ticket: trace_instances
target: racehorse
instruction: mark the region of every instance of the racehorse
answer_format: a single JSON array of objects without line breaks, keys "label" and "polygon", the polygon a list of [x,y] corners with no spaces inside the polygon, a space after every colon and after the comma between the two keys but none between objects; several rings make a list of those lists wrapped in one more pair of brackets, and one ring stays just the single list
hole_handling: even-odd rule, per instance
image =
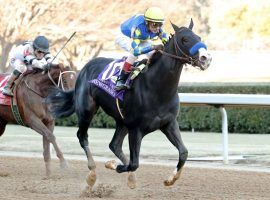
[{"label": "racehorse", "polygon": [[[78,119],[79,128],[77,132],[77,136],[81,146],[85,152],[88,160],[88,167],[90,171],[87,177],[87,182],[89,186],[93,186],[96,180],[95,165],[92,155],[89,149],[88,136],[88,128],[91,121],[100,106],[109,115],[113,117],[116,123],[116,129],[109,146],[112,151],[123,163],[116,166],[114,163],[106,165],[120,173],[125,172],[134,172],[139,166],[139,158],[140,148],[143,137],[149,133],[159,129],[165,134],[168,139],[179,151],[179,160],[175,170],[170,178],[164,181],[165,186],[173,185],[175,181],[179,178],[183,167],[188,156],[188,152],[182,141],[178,123],[176,119],[179,111],[179,99],[177,91],[181,73],[184,64],[189,64],[202,70],[208,68],[212,60],[211,55],[207,52],[205,44],[201,43],[201,38],[192,31],[193,25],[193,21],[191,20],[189,27],[178,27],[172,23],[175,32],[164,46],[164,50],[156,52],[151,59],[149,66],[148,71],[139,75],[134,81],[130,90],[126,92],[120,106],[124,116],[122,117],[117,105],[117,101],[108,94],[95,85],[86,83],[97,78],[100,73],[113,59],[100,57],[93,59],[86,64],[79,74],[76,82],[75,89],[67,92],[61,91],[56,91],[49,95],[47,100],[51,105],[51,111],[57,117],[64,117],[76,112]],[[122,150],[123,138],[128,134],[130,154],[130,160],[127,159]],[[135,188],[135,180],[128,185]]]},{"label": "racehorse", "polygon": [[[51,158],[50,151],[50,142],[54,147],[56,154],[60,161],[60,167],[66,167],[66,162],[53,134],[54,126],[54,119],[48,109],[45,99],[49,93],[49,92],[52,87],[56,87],[66,91],[75,87],[75,72],[71,71],[69,67],[65,67],[61,64],[53,66],[45,73],[40,69],[33,69],[26,72],[18,81],[14,90],[14,95],[13,99],[4,95],[1,92],[1,100],[5,99],[8,103],[0,105],[0,136],[4,133],[7,122],[24,125],[34,130],[43,136],[43,153],[46,169],[46,175],[49,176],[51,172],[50,165]],[[20,117],[16,118],[14,114],[14,107],[13,110],[11,100],[17,109],[16,115]],[[7,74],[0,74],[0,79],[3,80],[7,79]]]}]

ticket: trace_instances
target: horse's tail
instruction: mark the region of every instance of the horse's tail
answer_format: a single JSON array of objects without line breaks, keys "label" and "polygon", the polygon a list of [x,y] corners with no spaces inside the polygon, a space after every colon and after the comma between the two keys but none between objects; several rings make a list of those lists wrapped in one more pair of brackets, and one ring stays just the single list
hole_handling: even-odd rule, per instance
[{"label": "horse's tail", "polygon": [[53,90],[48,96],[46,99],[46,102],[49,106],[49,110],[52,114],[54,117],[58,118],[67,117],[74,113],[75,112],[74,95],[74,89],[69,91],[63,91],[59,89],[55,90]]}]

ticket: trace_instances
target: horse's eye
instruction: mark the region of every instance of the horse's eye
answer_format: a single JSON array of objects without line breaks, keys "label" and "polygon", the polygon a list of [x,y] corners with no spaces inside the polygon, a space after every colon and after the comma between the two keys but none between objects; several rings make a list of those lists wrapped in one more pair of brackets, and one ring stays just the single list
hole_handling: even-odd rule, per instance
[{"label": "horse's eye", "polygon": [[186,45],[184,44],[188,42],[188,41],[186,37],[184,37],[181,39],[181,43],[184,45]]}]

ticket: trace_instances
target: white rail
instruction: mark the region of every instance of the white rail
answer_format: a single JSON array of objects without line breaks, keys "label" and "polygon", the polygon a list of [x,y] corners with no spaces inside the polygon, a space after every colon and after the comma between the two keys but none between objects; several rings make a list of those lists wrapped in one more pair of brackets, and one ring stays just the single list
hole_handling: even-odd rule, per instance
[{"label": "white rail", "polygon": [[229,160],[228,149],[228,124],[227,115],[225,107],[270,107],[270,95],[245,94],[216,94],[196,93],[179,93],[179,101],[181,106],[213,106],[218,107],[222,115],[222,128],[223,160],[224,164],[228,164]]}]

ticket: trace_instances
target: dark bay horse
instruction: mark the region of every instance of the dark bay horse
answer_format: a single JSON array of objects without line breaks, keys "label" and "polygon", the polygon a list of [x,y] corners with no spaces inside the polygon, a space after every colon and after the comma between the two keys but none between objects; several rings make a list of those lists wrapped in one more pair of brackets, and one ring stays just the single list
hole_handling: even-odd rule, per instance
[{"label": "dark bay horse", "polygon": [[[22,121],[25,126],[27,126],[41,134],[43,137],[43,153],[46,169],[46,175],[50,175],[50,162],[51,158],[50,151],[50,142],[54,146],[57,156],[60,160],[60,167],[66,167],[66,162],[61,151],[56,143],[56,139],[53,133],[54,127],[54,119],[48,109],[45,99],[48,95],[49,92],[52,87],[56,87],[65,90],[73,89],[75,85],[75,71],[70,71],[70,67],[65,67],[61,64],[58,65],[54,66],[46,73],[39,69],[34,69],[30,71],[26,72],[26,75],[19,79],[19,83],[14,91],[17,101],[18,110]],[[17,121],[14,116],[11,109],[11,105],[0,105],[0,136],[4,133],[5,129],[7,123],[13,123],[17,124]],[[0,74],[0,78],[6,76],[9,74]]]},{"label": "dark bay horse", "polygon": [[[115,119],[116,123],[116,130],[110,143],[109,147],[112,151],[123,163],[117,166],[112,165],[110,166],[118,172],[134,172],[139,166],[139,158],[140,148],[143,137],[149,133],[159,129],[165,134],[168,139],[179,151],[179,160],[175,170],[168,180],[163,183],[168,186],[173,184],[180,176],[183,167],[188,156],[188,152],[182,141],[178,123],[176,119],[179,109],[178,85],[182,69],[184,64],[189,64],[204,70],[211,64],[211,56],[207,51],[205,45],[201,42],[201,38],[192,31],[193,21],[191,20],[189,27],[178,27],[172,23],[175,32],[164,46],[164,51],[156,52],[152,58],[147,72],[140,75],[135,79],[131,88],[124,96],[124,101],[120,103],[124,114],[124,118],[122,118],[117,107],[115,99],[96,86],[87,82],[96,78],[107,64],[114,60],[100,57],[89,61],[80,72],[75,85],[75,90],[67,92],[56,91],[49,95],[48,102],[51,103],[51,110],[55,116],[62,117],[70,115],[75,111],[78,118],[79,127],[77,134],[80,144],[87,156],[90,172],[87,178],[87,182],[90,186],[94,185],[96,179],[95,168],[96,167],[89,148],[88,137],[88,127],[94,115],[100,106],[109,115]],[[130,160],[127,159],[122,150],[123,138],[128,134],[130,154]]]}]

